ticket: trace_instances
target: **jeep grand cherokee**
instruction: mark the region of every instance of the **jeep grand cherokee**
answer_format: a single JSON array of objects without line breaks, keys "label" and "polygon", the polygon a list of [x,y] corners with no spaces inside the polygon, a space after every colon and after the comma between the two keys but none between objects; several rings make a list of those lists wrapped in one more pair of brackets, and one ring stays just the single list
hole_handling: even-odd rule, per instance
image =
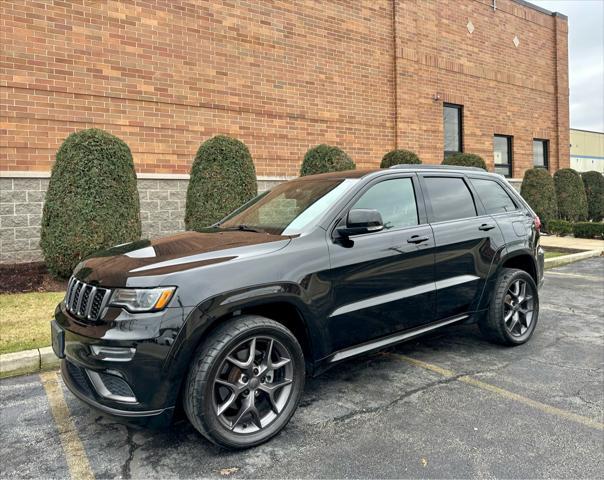
[{"label": "jeep grand cherokee", "polygon": [[540,220],[503,177],[476,169],[401,165],[386,170],[338,172],[301,178],[281,184],[247,203],[223,220],[201,232],[188,232],[162,239],[137,241],[100,252],[78,264],[52,322],[53,348],[62,361],[62,374],[67,387],[80,399],[106,413],[126,417],[141,417],[159,424],[170,420],[176,406],[181,404],[194,427],[211,442],[235,449],[261,444],[282,430],[296,410],[307,374],[315,374],[347,358],[384,348],[455,323],[475,321],[487,339],[511,346],[525,343],[535,331],[539,310],[538,289],[543,277],[543,252],[539,245]]}]

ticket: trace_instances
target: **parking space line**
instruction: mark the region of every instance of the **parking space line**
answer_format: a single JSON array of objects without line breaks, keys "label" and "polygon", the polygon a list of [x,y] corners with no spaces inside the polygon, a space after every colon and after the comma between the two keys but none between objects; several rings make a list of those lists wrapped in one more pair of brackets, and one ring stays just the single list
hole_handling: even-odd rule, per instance
[{"label": "parking space line", "polygon": [[604,277],[600,277],[591,275],[585,275],[569,273],[564,272],[552,271],[546,271],[545,275],[554,275],[585,279],[592,281],[603,281]]},{"label": "parking space line", "polygon": [[531,407],[542,412],[555,416],[599,430],[604,430],[604,424],[594,419],[590,418],[540,402],[474,378],[468,375],[457,376],[456,373],[450,370],[400,354],[390,354],[395,357],[408,363],[421,368],[432,371],[446,377],[457,377],[456,380],[495,394],[499,396]]},{"label": "parking space line", "polygon": [[59,432],[60,439],[65,456],[67,465],[72,479],[95,479],[83,445],[78,435],[75,425],[72,420],[56,372],[51,371],[41,373],[40,377],[46,393],[54,420]]}]

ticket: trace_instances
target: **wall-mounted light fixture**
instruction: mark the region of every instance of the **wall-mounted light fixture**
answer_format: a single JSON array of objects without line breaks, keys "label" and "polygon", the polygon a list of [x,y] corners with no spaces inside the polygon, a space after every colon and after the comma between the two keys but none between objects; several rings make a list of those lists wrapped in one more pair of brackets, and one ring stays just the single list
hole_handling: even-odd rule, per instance
[{"label": "wall-mounted light fixture", "polygon": [[434,95],[433,93],[432,99],[435,101],[440,101],[441,99],[441,95],[439,93],[435,93]]}]

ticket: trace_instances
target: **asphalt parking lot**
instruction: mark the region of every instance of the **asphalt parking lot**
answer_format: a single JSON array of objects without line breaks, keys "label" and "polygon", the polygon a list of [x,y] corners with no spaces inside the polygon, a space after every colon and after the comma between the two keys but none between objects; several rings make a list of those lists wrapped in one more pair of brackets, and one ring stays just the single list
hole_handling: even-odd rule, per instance
[{"label": "asphalt parking lot", "polygon": [[604,474],[604,262],[603,256],[548,271],[541,295],[541,311],[536,333],[527,345],[510,349],[483,342],[475,326],[457,326],[390,350],[345,363],[308,382],[302,404],[286,429],[268,444],[242,452],[226,452],[209,444],[187,423],[182,420],[169,429],[156,431],[119,423],[84,406],[63,387],[55,371],[0,381],[0,476],[38,478],[191,478],[196,477],[227,478],[425,478],[512,477],[602,478]]}]

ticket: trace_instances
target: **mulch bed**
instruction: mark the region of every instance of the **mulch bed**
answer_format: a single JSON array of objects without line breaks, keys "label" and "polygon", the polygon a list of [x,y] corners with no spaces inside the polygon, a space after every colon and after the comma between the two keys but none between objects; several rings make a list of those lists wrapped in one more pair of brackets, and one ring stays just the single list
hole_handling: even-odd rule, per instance
[{"label": "mulch bed", "polygon": [[67,284],[67,280],[61,280],[55,278],[49,274],[44,263],[40,262],[31,263],[0,265],[0,293],[17,293],[40,292],[48,292],[65,291]]}]

